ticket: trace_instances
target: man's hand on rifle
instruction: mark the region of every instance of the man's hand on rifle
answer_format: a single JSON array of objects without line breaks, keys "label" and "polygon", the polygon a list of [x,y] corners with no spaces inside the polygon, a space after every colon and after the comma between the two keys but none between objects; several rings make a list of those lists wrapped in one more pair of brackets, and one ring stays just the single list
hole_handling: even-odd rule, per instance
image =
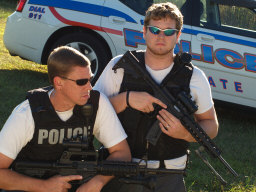
[{"label": "man's hand on rifle", "polygon": [[82,178],[83,177],[79,175],[75,175],[63,176],[57,175],[59,176],[55,176],[43,181],[45,183],[42,186],[42,188],[43,190],[40,191],[49,191],[62,192],[67,191],[72,187],[70,183],[68,182],[75,180],[81,180]]},{"label": "man's hand on rifle", "polygon": [[178,119],[166,110],[164,109],[163,109],[159,111],[159,115],[157,115],[157,119],[161,122],[160,123],[159,125],[163,133],[167,134],[169,136],[178,139],[180,139],[187,140],[185,139],[191,137],[190,133],[187,130],[181,123],[179,119]]},{"label": "man's hand on rifle", "polygon": [[159,105],[164,108],[168,108],[167,107],[163,102],[156,98],[146,92],[142,92],[130,91],[129,96],[129,101],[128,99],[129,104],[132,108],[136,109],[145,113],[149,113],[155,110],[153,105],[154,103]]},{"label": "man's hand on rifle", "polygon": [[[185,140],[189,142],[196,142],[196,141],[186,128],[182,125],[179,119],[178,119],[167,111],[163,109],[159,111],[159,115],[157,117],[160,122],[160,127],[162,131],[163,132],[168,135],[174,138],[181,139]],[[216,115],[213,106],[212,108],[205,112],[201,114],[195,114],[194,117],[196,121],[202,128],[211,139],[212,139],[217,136],[218,128],[218,123]]]},{"label": "man's hand on rifle", "polygon": [[106,183],[106,181],[104,181],[104,177],[100,176],[102,175],[98,175],[94,177],[87,182],[80,186],[76,191],[77,192],[100,192],[103,187]]}]

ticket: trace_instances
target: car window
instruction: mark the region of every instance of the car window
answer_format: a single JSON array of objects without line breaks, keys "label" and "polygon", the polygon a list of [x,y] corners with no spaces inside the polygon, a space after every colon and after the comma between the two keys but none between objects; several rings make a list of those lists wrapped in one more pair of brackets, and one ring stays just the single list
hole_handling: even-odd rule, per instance
[{"label": "car window", "polygon": [[200,26],[207,27],[211,28],[212,27],[220,26],[219,14],[219,10],[217,4],[214,3],[209,0],[201,0],[200,3],[202,8],[201,12],[200,21]]},{"label": "car window", "polygon": [[227,26],[231,27],[244,29],[247,30],[247,29],[251,30],[256,31],[256,13],[251,10],[247,8],[232,6],[223,5],[219,5],[220,15],[221,26]]},{"label": "car window", "polygon": [[224,5],[215,3],[214,1],[208,0],[201,0],[202,6],[203,8],[202,13],[200,17],[200,26],[206,28],[212,29],[225,32],[241,35],[255,38],[256,32],[256,14],[255,10],[252,10],[248,8],[229,5]]},{"label": "car window", "polygon": [[[171,3],[173,3],[180,9],[186,1],[186,0],[121,0],[119,1],[121,2],[136,12],[142,15],[145,15],[145,13],[149,6],[150,6],[154,3],[173,2]],[[187,0],[187,1],[191,1],[189,0]]]},{"label": "car window", "polygon": [[145,15],[145,13],[147,9],[154,1],[152,0],[120,0],[120,2],[121,2],[136,12],[142,15]]}]

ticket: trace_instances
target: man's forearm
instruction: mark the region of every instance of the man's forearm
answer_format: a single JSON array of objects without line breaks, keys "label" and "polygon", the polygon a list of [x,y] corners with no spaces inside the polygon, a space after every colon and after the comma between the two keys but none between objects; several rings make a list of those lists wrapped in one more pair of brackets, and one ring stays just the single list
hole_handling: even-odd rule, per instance
[{"label": "man's forearm", "polygon": [[[215,138],[217,136],[218,130],[218,123],[214,120],[204,120],[197,123],[200,125],[200,126],[211,139]],[[196,142],[196,141],[192,135],[190,134],[188,134],[187,138],[185,140],[189,142]]]},{"label": "man's forearm", "polygon": [[[111,153],[107,159],[107,160],[116,161],[131,161],[131,156],[129,152],[123,151],[116,151],[112,153]],[[112,179],[114,178],[114,176],[110,176],[96,175],[97,179],[101,180],[103,184],[104,185]]]},{"label": "man's forearm", "polygon": [[215,120],[204,120],[198,123],[200,124],[200,125],[204,130],[208,136],[212,139],[216,137],[218,132],[218,122]]},{"label": "man's forearm", "polygon": [[[211,139],[215,138],[217,136],[219,124],[218,123],[217,115],[216,115],[214,107],[211,108],[211,109],[206,112],[202,114],[199,114],[195,115],[195,119],[196,121],[200,126]],[[189,133],[189,137],[186,140],[190,142],[195,142],[195,140]]]},{"label": "man's forearm", "polygon": [[[116,161],[131,161],[131,154],[127,144],[126,139],[115,146],[111,148],[109,148],[110,155],[108,156],[107,160]],[[79,188],[78,192],[82,191],[86,189],[86,191],[91,189],[92,191],[93,191],[101,190],[103,186],[107,184],[110,180],[114,178],[114,176],[96,175],[89,181]],[[96,189],[93,187],[93,190],[92,187],[93,186],[97,186],[100,187]]]},{"label": "man's forearm", "polygon": [[0,179],[1,177],[0,183],[0,187],[1,189],[10,190],[32,191],[39,191],[41,185],[42,187],[42,180],[37,179],[26,176],[10,170],[11,169],[0,169]]}]

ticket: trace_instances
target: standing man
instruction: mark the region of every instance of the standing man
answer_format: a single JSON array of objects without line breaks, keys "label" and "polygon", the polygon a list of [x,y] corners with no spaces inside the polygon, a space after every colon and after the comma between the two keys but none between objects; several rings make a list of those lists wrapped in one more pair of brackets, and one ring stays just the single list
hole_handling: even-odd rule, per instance
[{"label": "standing man", "polygon": [[[112,59],[101,75],[94,88],[101,91],[107,95],[115,109],[128,136],[127,140],[131,150],[134,161],[140,161],[147,153],[148,165],[156,168],[160,166],[170,169],[183,169],[186,167],[188,143],[196,141],[184,127],[179,120],[165,109],[167,104],[154,97],[152,89],[144,82],[143,77],[135,78],[120,68],[115,71],[112,69],[122,56],[118,56]],[[134,53],[147,72],[149,72],[153,79],[162,86],[164,86],[175,96],[182,91],[192,95],[192,97],[198,106],[198,110],[194,114],[195,119],[210,137],[213,138],[217,135],[218,129],[218,123],[211,94],[210,86],[204,73],[198,68],[191,64],[181,65],[179,61],[181,55],[174,55],[174,48],[180,36],[183,23],[183,16],[177,7],[171,3],[154,4],[147,10],[144,22],[143,35],[147,46],[145,51],[138,51]],[[157,177],[156,192],[163,192],[170,191],[177,192],[181,192],[186,191],[183,176],[172,174],[170,175],[161,175]],[[159,125],[163,133],[155,146],[146,144],[146,135],[151,125],[157,118],[160,122]],[[150,190],[140,186],[130,185],[122,186],[121,191],[141,191],[145,192]],[[155,108],[156,104],[162,108],[157,115],[151,115]]]},{"label": "standing man", "polygon": [[[80,180],[83,178],[79,175],[58,176],[50,177],[45,174],[46,180],[29,177],[8,169],[13,168],[12,164],[17,160],[56,162],[60,157],[64,149],[62,145],[63,139],[83,135],[88,141],[92,140],[92,134],[107,148],[110,154],[108,160],[130,161],[131,157],[129,148],[125,139],[127,137],[119,121],[113,108],[107,98],[102,94],[97,91],[93,91],[90,81],[92,77],[92,73],[90,67],[90,61],[83,55],[75,49],[63,46],[56,49],[52,52],[48,60],[48,71],[49,79],[54,87],[43,88],[37,89],[29,92],[28,99],[16,107],[8,119],[0,133],[0,189],[11,190],[49,192],[60,192],[67,191],[72,187],[69,182],[73,180]],[[77,189],[78,192],[99,192],[104,185],[113,177],[111,176],[97,175]],[[81,109],[86,103],[91,103],[93,110],[90,120],[93,130],[89,128]],[[87,143],[92,145],[91,142]]]}]

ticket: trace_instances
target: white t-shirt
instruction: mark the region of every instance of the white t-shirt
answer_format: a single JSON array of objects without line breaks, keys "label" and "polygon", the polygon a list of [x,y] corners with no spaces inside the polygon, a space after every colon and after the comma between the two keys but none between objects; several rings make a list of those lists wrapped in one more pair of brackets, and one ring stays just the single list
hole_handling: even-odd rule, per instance
[{"label": "white t-shirt", "polygon": [[[0,152],[10,158],[15,159],[23,147],[32,139],[34,132],[35,124],[32,115],[30,106],[28,100],[25,100],[13,110],[12,114],[10,115],[0,133]],[[111,104],[104,94],[100,93],[99,105],[93,130],[93,133],[98,140],[107,148],[109,148],[119,143],[124,140],[127,136]],[[72,116],[74,110],[70,110],[65,112],[56,112],[64,122]]]},{"label": "white t-shirt", "polygon": [[[195,66],[193,72],[190,83],[190,87],[192,98],[198,106],[198,111],[197,109],[196,114],[200,114],[205,112],[209,110],[213,106],[213,102],[211,92],[210,86],[204,72]],[[123,55],[119,55],[111,60],[104,70],[99,79],[96,83],[94,87],[95,90],[98,90],[103,93],[107,96],[110,97],[118,94],[120,89],[121,84],[123,79],[124,71],[121,67],[115,71],[111,69],[122,56]],[[146,65],[147,70],[155,81],[160,84],[161,82],[172,69],[173,65],[165,69],[161,70],[154,70],[150,68],[150,67]]]}]

